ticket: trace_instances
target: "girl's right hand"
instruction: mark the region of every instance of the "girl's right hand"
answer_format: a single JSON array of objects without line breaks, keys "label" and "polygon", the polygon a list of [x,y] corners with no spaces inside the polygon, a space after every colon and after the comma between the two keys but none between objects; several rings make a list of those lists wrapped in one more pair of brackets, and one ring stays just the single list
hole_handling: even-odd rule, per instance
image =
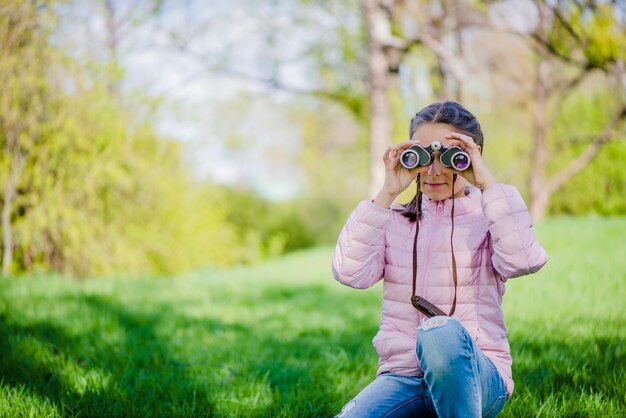
[{"label": "girl's right hand", "polygon": [[383,160],[385,165],[385,181],[382,188],[373,202],[384,207],[389,207],[398,195],[408,188],[420,172],[428,169],[428,167],[418,167],[410,170],[403,167],[400,163],[400,156],[404,150],[417,143],[416,141],[406,141],[391,147],[387,148],[383,156]]}]

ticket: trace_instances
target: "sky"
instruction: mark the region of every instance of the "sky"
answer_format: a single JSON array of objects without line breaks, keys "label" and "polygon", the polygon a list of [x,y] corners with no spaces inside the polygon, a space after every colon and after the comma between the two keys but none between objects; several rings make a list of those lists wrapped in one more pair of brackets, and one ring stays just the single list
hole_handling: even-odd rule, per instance
[{"label": "sky", "polygon": [[[242,0],[164,0],[158,14],[150,9],[157,0],[110,0],[119,29],[118,58],[124,70],[122,85],[125,91],[140,91],[147,96],[164,99],[154,123],[159,134],[182,142],[185,161],[196,177],[209,179],[215,182],[248,187],[262,196],[275,201],[292,199],[306,185],[296,163],[301,147],[301,129],[289,115],[289,109],[303,98],[269,87],[266,81],[274,76],[295,90],[306,90],[316,86],[316,77],[307,54],[308,49],[327,41],[338,25],[359,25],[359,8],[342,9],[337,1],[316,2],[316,7],[309,6],[304,15],[297,1],[271,0],[264,1]],[[60,8],[61,24],[56,35],[57,42],[78,58],[93,58],[105,61],[109,58],[104,0],[70,1]],[[490,7],[491,20],[525,31],[536,24],[537,16],[531,0],[509,0]],[[426,69],[418,66],[413,69],[409,96],[426,96],[430,95]]]},{"label": "sky", "polygon": [[[289,106],[295,100],[294,96],[268,87],[268,83],[257,79],[267,79],[273,74],[288,82],[291,89],[309,89],[312,85],[306,60],[301,58],[316,36],[288,18],[295,11],[279,7],[274,1],[256,2],[250,0],[230,1],[164,1],[161,11],[155,14],[147,7],[154,3],[148,0],[112,0],[119,27],[118,57],[124,72],[122,86],[125,91],[140,91],[150,97],[163,98],[163,104],[158,112],[155,127],[161,135],[178,140],[183,144],[184,158],[197,178],[207,178],[219,183],[243,185],[271,200],[286,200],[296,196],[303,185],[303,176],[298,171],[296,161],[300,148],[300,128],[289,118]],[[106,61],[110,55],[107,46],[107,30],[103,1],[73,1],[60,8],[61,23],[56,35],[56,42],[79,59],[87,57]],[[324,22],[324,13],[306,19],[318,19],[321,25],[332,25],[331,21]],[[288,63],[279,67],[272,65],[277,59]],[[287,31],[289,36],[277,35],[273,40],[271,34],[283,34]]]}]

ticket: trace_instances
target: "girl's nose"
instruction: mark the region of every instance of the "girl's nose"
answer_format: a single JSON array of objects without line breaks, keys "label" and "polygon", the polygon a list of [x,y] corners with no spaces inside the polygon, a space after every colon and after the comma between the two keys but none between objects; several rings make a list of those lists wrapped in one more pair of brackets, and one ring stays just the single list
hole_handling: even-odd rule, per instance
[{"label": "girl's nose", "polygon": [[429,166],[429,170],[428,174],[431,175],[440,175],[441,173],[442,167],[438,154],[437,156],[433,156],[433,163]]}]

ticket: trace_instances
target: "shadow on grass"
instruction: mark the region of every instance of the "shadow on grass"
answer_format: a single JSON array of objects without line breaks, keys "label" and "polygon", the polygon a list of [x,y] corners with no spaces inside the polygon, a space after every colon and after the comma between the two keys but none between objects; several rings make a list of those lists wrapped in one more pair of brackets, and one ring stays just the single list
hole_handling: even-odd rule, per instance
[{"label": "shadow on grass", "polygon": [[187,376],[184,367],[180,367],[165,340],[159,337],[155,331],[168,311],[161,311],[155,314],[141,314],[131,313],[122,306],[102,297],[77,298],[86,306],[85,316],[102,318],[98,326],[68,328],[64,322],[51,322],[47,321],[25,324],[8,321],[5,315],[0,320],[0,373],[5,384],[20,384],[41,397],[48,398],[63,415],[106,416],[145,416],[153,413],[187,415],[210,413],[212,406],[210,402],[204,401],[197,410],[192,400],[200,396],[208,400],[209,396],[202,396],[202,385]]},{"label": "shadow on grass", "polygon": [[[269,328],[257,323],[229,323],[213,318],[193,318],[175,311],[170,304],[155,306],[150,313],[123,305],[107,297],[95,296],[66,297],[63,302],[79,304],[81,317],[46,320],[21,320],[18,311],[9,315],[0,312],[0,376],[4,385],[21,386],[39,397],[48,399],[63,416],[220,416],[229,415],[266,416],[327,416],[344,398],[331,383],[334,379],[325,375],[337,361],[337,369],[350,366],[342,357],[349,357],[345,348],[355,351],[355,359],[362,359],[361,350],[370,351],[370,337],[362,338],[373,332],[371,326],[335,335],[326,330],[303,328],[286,338],[275,337]],[[290,307],[294,300],[288,294],[276,296]],[[294,298],[306,291],[299,287]],[[352,367],[359,371],[368,365]]]},{"label": "shadow on grass", "polygon": [[[375,375],[376,357],[370,341],[376,331],[377,319],[367,312],[378,312],[379,305],[372,306],[373,297],[363,298],[356,293],[347,301],[345,292],[333,291],[321,286],[294,285],[262,289],[245,307],[259,316],[228,322],[217,318],[216,311],[234,302],[221,300],[212,313],[193,315],[178,309],[176,299],[147,306],[125,305],[105,296],[74,296],[66,298],[63,303],[79,305],[78,311],[61,319],[29,321],[20,317],[19,306],[12,306],[11,316],[0,311],[0,375],[5,385],[21,386],[54,404],[62,415],[101,416],[331,416]],[[624,372],[614,370],[626,361],[624,341],[618,337],[606,336],[574,338],[539,335],[536,328],[517,333],[512,341],[516,391],[503,416],[535,416],[536,411],[557,411],[557,416],[611,416],[600,413],[623,408]],[[342,319],[344,326],[328,324],[338,317]],[[310,320],[314,315],[321,315],[316,321]]]}]

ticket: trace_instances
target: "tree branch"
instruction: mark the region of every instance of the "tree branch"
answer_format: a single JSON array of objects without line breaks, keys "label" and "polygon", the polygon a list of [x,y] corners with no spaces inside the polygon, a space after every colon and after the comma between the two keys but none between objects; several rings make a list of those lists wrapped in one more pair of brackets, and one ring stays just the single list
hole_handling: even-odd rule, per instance
[{"label": "tree branch", "polygon": [[424,45],[435,54],[440,61],[447,65],[454,77],[459,83],[463,83],[465,71],[463,67],[450,51],[443,46],[439,41],[430,35],[424,32],[422,32],[413,38],[402,42],[401,46],[404,53],[408,52],[413,46],[420,45]]},{"label": "tree branch", "polygon": [[562,53],[556,49],[554,45],[535,33],[534,33],[529,36],[535,41],[535,43],[543,48],[552,55],[556,57],[565,62],[580,68],[581,67],[586,67],[591,66],[589,62],[585,60],[577,60],[572,57]]},{"label": "tree branch", "polygon": [[573,176],[587,166],[597,154],[601,147],[614,138],[615,130],[621,121],[626,120],[626,104],[616,114],[608,124],[600,135],[594,138],[584,152],[575,159],[566,167],[555,175],[548,183],[546,187],[550,195],[555,192],[560,188]]},{"label": "tree branch", "polygon": [[[577,75],[570,80],[555,85],[550,88],[551,92],[556,91],[561,92],[558,96],[558,102],[560,107],[570,94],[574,92],[574,88],[578,85],[590,74],[593,69],[591,68],[583,68]],[[559,112],[554,112],[554,114],[552,115],[550,124],[553,124],[558,116]]]},{"label": "tree branch", "polygon": [[556,6],[549,7],[553,14],[566,30],[574,39],[580,48],[583,49],[586,47],[584,42],[579,35],[561,13],[561,12],[557,4]]}]

